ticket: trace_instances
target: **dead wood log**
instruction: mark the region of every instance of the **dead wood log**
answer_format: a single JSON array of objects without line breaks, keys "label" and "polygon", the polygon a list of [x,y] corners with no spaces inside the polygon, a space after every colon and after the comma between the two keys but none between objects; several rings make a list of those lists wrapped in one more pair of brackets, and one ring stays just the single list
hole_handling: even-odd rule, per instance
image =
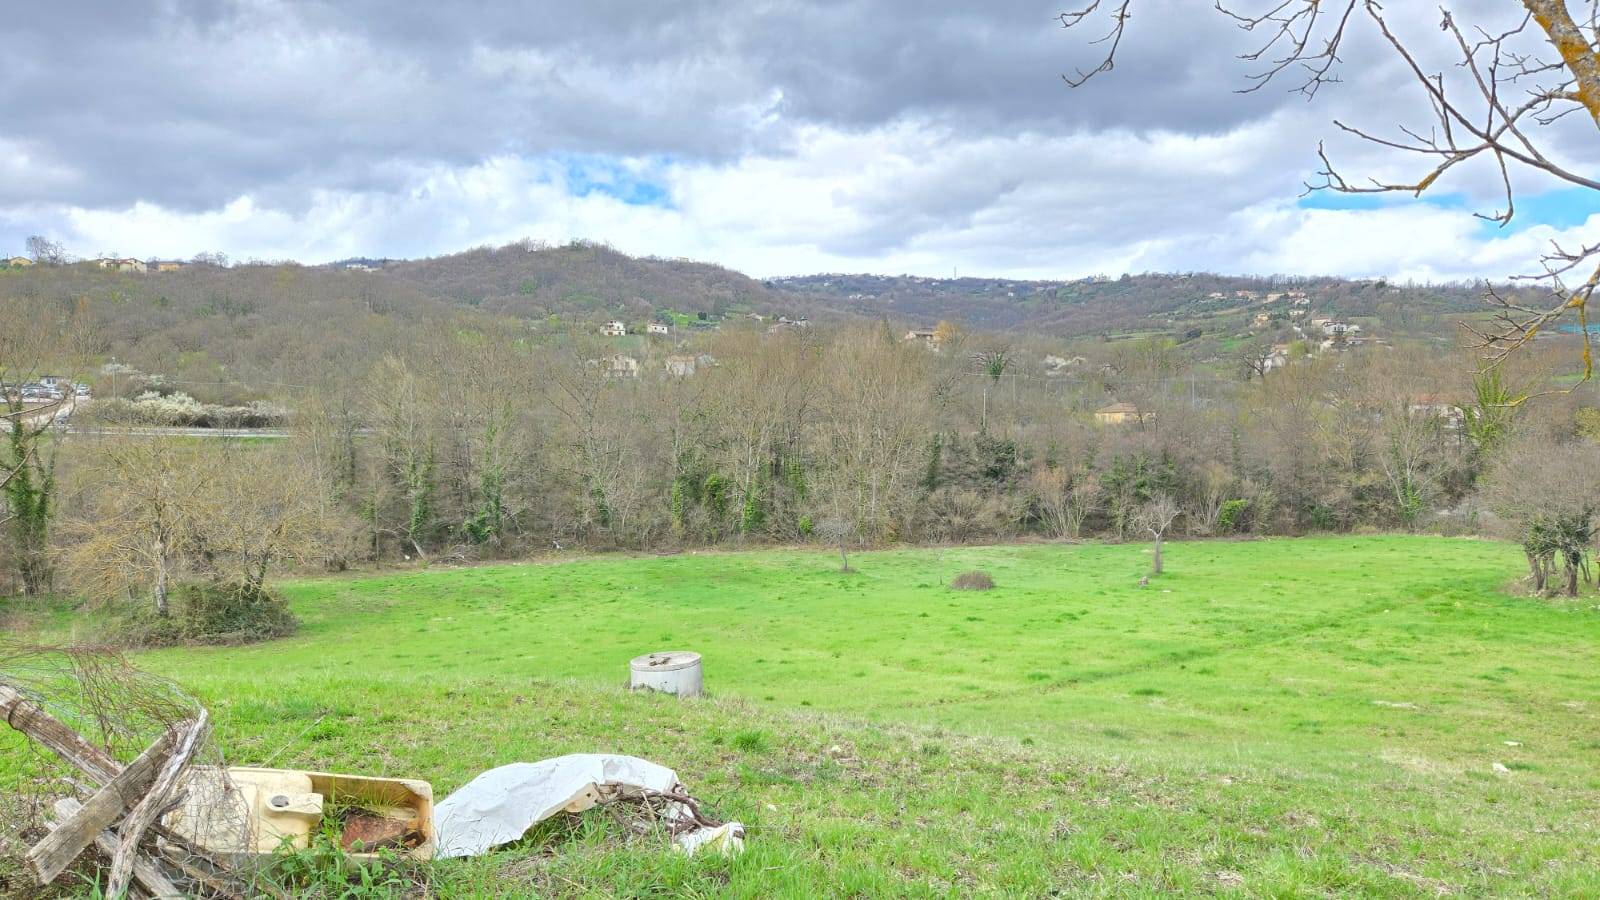
[{"label": "dead wood log", "polygon": [[118,828],[118,844],[112,856],[112,863],[106,889],[107,894],[114,897],[126,890],[139,843],[145,832],[168,807],[170,799],[181,777],[210,728],[208,711],[201,709],[196,718],[179,731],[181,735],[149,790]]},{"label": "dead wood log", "polygon": [[0,716],[8,725],[50,749],[63,759],[90,777],[99,786],[111,781],[123,767],[105,750],[88,743],[81,735],[46,712],[39,704],[8,685],[0,683]]},{"label": "dead wood log", "polygon": [[[144,890],[157,900],[169,900],[186,896],[155,863],[140,855],[133,860],[132,877]],[[62,797],[55,802],[55,811],[60,821],[65,822],[78,813],[82,807],[76,799]],[[116,852],[117,840],[110,831],[100,831],[93,839],[95,846],[103,853],[109,856]]]},{"label": "dead wood log", "polygon": [[138,802],[150,787],[159,769],[169,758],[175,735],[169,730],[78,808],[77,812],[67,817],[28,851],[27,858],[42,886],[54,881],[99,834],[119,819],[127,808]]}]

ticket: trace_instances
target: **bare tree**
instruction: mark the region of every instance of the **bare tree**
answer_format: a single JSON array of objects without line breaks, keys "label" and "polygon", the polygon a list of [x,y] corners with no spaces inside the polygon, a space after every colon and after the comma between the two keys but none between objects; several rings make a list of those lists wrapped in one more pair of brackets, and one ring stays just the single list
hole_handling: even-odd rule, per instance
[{"label": "bare tree", "polygon": [[198,499],[204,467],[197,458],[202,449],[161,440],[138,439],[99,447],[85,473],[81,489],[86,492],[85,515],[67,524],[69,547],[65,560],[69,579],[80,592],[104,603],[132,597],[148,597],[158,617],[170,615],[169,597],[187,554],[195,547],[201,512]]},{"label": "bare tree", "polygon": [[1030,474],[1030,486],[1041,518],[1052,535],[1059,538],[1074,540],[1080,537],[1084,523],[1099,506],[1102,492],[1101,484],[1090,472],[1081,469],[1070,472],[1061,466],[1053,467],[1040,466]]},{"label": "bare tree", "polygon": [[352,533],[341,517],[325,508],[313,465],[294,446],[265,447],[210,441],[188,444],[160,438],[131,438],[97,445],[78,478],[79,513],[67,523],[66,571],[72,584],[86,596],[107,603],[133,599],[149,602],[160,618],[171,615],[171,591],[186,577],[221,584],[252,596],[262,591],[272,566],[285,562],[335,558],[344,554],[340,536]]},{"label": "bare tree", "polygon": [[836,545],[841,559],[841,573],[849,573],[854,571],[849,563],[848,546],[851,541],[857,538],[857,529],[851,520],[845,515],[827,515],[815,524],[814,531],[817,536]]},{"label": "bare tree", "polygon": [[1244,376],[1244,380],[1248,382],[1257,377],[1264,381],[1269,373],[1276,365],[1276,353],[1270,340],[1256,340],[1245,344],[1240,348],[1238,357]]},{"label": "bare tree", "polygon": [[[1574,17],[1566,0],[1521,0],[1516,14],[1501,22],[1462,23],[1463,3],[1445,3],[1438,15],[1441,47],[1457,61],[1450,69],[1432,69],[1422,61],[1422,50],[1396,34],[1379,0],[1264,0],[1254,10],[1219,1],[1217,11],[1260,40],[1242,59],[1259,65],[1242,91],[1256,91],[1279,79],[1291,79],[1294,90],[1313,98],[1321,86],[1337,80],[1344,45],[1360,30],[1386,48],[1417,89],[1426,126],[1401,124],[1391,136],[1335,120],[1337,131],[1421,162],[1421,175],[1411,182],[1347,178],[1319,143],[1320,174],[1307,191],[1423,194],[1478,160],[1495,170],[1503,188],[1504,206],[1478,215],[1503,227],[1516,213],[1514,185],[1521,174],[1532,173],[1587,190],[1600,190],[1600,180],[1556,161],[1554,125],[1574,112],[1586,116],[1600,129],[1600,0],[1579,2],[1580,14]],[[1470,328],[1490,360],[1498,362],[1564,317],[1577,317],[1583,341],[1582,374],[1586,381],[1593,373],[1587,305],[1600,281],[1600,245],[1553,246],[1519,280],[1544,284],[1553,299],[1536,307],[1508,292],[1489,290],[1488,301],[1498,310],[1492,327]],[[1075,88],[1114,67],[1136,0],[1090,0],[1058,17],[1065,28],[1093,27],[1098,64],[1065,78]]]},{"label": "bare tree", "polygon": [[1169,495],[1161,494],[1154,497],[1142,507],[1136,515],[1135,520],[1137,527],[1151,535],[1154,543],[1151,574],[1158,575],[1163,573],[1163,545],[1166,534],[1181,511],[1178,502]]},{"label": "bare tree", "polygon": [[53,241],[42,235],[32,235],[27,238],[25,245],[27,254],[37,263],[45,265],[58,265],[66,262],[67,256],[64,248],[60,243]]}]

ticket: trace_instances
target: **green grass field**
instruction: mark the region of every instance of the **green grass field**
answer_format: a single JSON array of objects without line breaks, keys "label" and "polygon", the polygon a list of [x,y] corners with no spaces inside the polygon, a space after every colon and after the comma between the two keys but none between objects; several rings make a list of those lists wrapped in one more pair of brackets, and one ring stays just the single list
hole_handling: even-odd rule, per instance
[{"label": "green grass field", "polygon": [[[219,721],[219,738],[234,762],[428,778],[440,797],[491,766],[576,751],[630,752],[671,766],[720,814],[749,825],[749,851],[735,859],[681,859],[653,841],[624,841],[599,818],[543,831],[527,844],[476,861],[435,865],[424,875],[440,895],[1067,895],[1201,893],[1260,895],[1600,895],[1600,606],[1509,597],[1500,589],[1520,573],[1516,548],[1488,542],[1412,536],[1169,544],[1168,574],[1138,587],[1149,557],[1146,546],[1036,546],[899,550],[856,555],[857,573],[840,574],[832,554],[785,551],[623,557],[301,581],[285,587],[305,625],[295,638],[247,648],[161,651],[138,659],[204,698]],[[676,647],[703,653],[709,699],[681,701],[622,690],[631,656]],[[981,594],[947,589],[953,575],[976,567],[992,573],[998,588]]]}]

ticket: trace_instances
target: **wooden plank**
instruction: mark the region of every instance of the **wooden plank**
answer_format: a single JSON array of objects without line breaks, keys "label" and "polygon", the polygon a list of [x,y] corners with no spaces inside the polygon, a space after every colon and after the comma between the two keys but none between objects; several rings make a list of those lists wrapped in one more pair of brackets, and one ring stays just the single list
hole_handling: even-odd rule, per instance
[{"label": "wooden plank", "polygon": [[139,801],[149,788],[159,769],[171,753],[175,735],[169,730],[98,791],[71,816],[67,818],[28,851],[27,858],[40,884],[46,885],[55,880],[96,837],[120,818],[126,809]]},{"label": "wooden plank", "polygon": [[182,775],[210,728],[208,711],[201,709],[196,718],[182,729],[174,749],[160,769],[151,787],[118,827],[118,843],[112,858],[106,889],[107,896],[116,897],[127,889],[138,844],[144,833],[165,810]]},{"label": "wooden plank", "polygon": [[[133,861],[132,877],[144,890],[158,900],[172,900],[186,896],[154,862],[141,855]],[[63,798],[56,801],[55,812],[62,821],[69,819],[81,809],[79,802],[70,798]],[[110,831],[102,831],[94,837],[95,846],[108,857],[115,852],[118,842]]]},{"label": "wooden plank", "polygon": [[123,769],[107,750],[90,745],[81,735],[46,712],[36,703],[8,685],[0,683],[0,717],[8,725],[47,747],[93,780],[96,785],[102,785],[110,781]]}]

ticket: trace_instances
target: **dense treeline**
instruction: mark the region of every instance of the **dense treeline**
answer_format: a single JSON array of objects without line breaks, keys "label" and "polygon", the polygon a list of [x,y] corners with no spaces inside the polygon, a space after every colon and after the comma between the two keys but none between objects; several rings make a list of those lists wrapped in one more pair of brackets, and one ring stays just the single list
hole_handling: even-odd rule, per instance
[{"label": "dense treeline", "polygon": [[[364,523],[363,543],[374,556],[502,554],[555,544],[639,548],[842,536],[848,543],[991,540],[1026,535],[1132,537],[1141,508],[1160,496],[1178,502],[1180,531],[1204,535],[1386,528],[1475,529],[1477,483],[1498,448],[1511,441],[1576,440],[1583,392],[1512,408],[1505,403],[1534,373],[1472,380],[1469,356],[1434,356],[1404,347],[1305,359],[1250,382],[1204,377],[1164,341],[1126,344],[1113,374],[1050,378],[1013,364],[999,342],[969,336],[935,354],[880,324],[766,334],[753,330],[716,335],[693,376],[668,376],[658,354],[644,354],[640,377],[610,377],[600,361],[609,348],[577,337],[532,342],[515,333],[460,332],[431,341],[408,354],[384,354],[358,375],[311,394],[300,406],[295,437],[315,458],[324,491]],[[1098,422],[1093,411],[1113,398],[1133,403],[1139,412],[1120,425]]]}]

